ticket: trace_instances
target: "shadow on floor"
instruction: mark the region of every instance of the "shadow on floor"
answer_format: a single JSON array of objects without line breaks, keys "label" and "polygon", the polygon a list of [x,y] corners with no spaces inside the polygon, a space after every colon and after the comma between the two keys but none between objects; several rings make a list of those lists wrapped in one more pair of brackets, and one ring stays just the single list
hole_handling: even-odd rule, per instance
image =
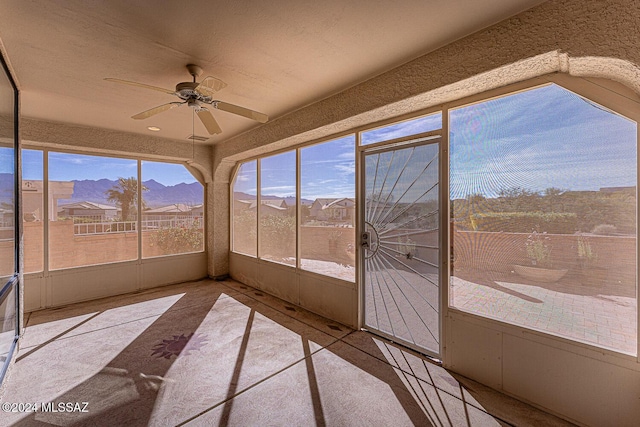
[{"label": "shadow on floor", "polygon": [[491,288],[526,301],[534,303],[543,303],[543,301],[539,299],[530,296],[506,287],[499,284],[498,281],[508,281],[508,279],[514,280],[512,279],[514,278],[503,273],[489,272],[482,272],[484,273],[462,271],[456,273],[456,276],[464,280]]},{"label": "shadow on floor", "polygon": [[[497,393],[470,383],[468,392],[454,376],[415,353],[364,332],[351,330],[234,282],[202,282],[163,288],[154,291],[102,300],[32,314],[25,336],[31,334],[30,346],[21,350],[5,395],[18,402],[88,402],[88,412],[44,412],[0,420],[0,425],[35,426],[52,425],[65,426],[228,425],[351,425],[355,423],[371,425],[505,425],[513,399],[503,402],[492,396]],[[506,414],[496,420],[483,407],[497,402],[506,407]]]},{"label": "shadow on floor", "polygon": [[[582,272],[570,270],[566,275],[556,282],[550,283],[535,281],[521,277],[513,272],[504,272],[466,269],[456,269],[455,276],[467,281],[490,287],[509,294],[529,301],[532,297],[523,294],[500,285],[496,282],[514,283],[534,286],[561,293],[588,296],[609,295],[630,298],[635,298],[636,295],[635,284],[631,283],[613,282],[605,278],[600,278],[597,280],[587,280]],[[542,302],[538,300],[530,302]]]},{"label": "shadow on floor", "polygon": [[553,415],[541,411],[523,402],[503,394],[463,376],[447,370],[431,359],[386,339],[358,330],[343,339],[346,343],[391,366],[411,394],[414,401],[428,418],[431,425],[474,426],[480,425],[503,426],[557,426],[567,427],[575,425]]},{"label": "shadow on floor", "polygon": [[[15,424],[19,426],[44,425],[72,425],[76,426],[119,425],[147,425],[155,404],[155,399],[164,377],[182,351],[195,345],[194,339],[204,340],[193,334],[222,293],[220,290],[211,290],[205,299],[198,293],[185,292],[176,303],[158,317],[114,358],[95,374],[74,387],[58,395],[50,396],[50,401],[61,402],[88,402],[88,413],[35,413]],[[44,343],[19,355],[16,369],[21,369],[21,365],[37,354],[47,352],[47,345],[86,324],[97,317],[102,311]],[[55,366],[43,367],[43,379],[68,374],[64,372],[57,372]],[[81,335],[88,341],[92,339],[92,333],[88,332]],[[115,330],[111,339],[115,342],[120,339]],[[80,310],[75,314],[93,310],[90,305],[86,310]],[[153,300],[154,294],[150,293],[148,298]],[[119,305],[107,304],[112,308]],[[127,318],[123,316],[122,321],[127,322]],[[92,345],[86,341],[83,346]],[[74,351],[73,345],[67,351]]]}]

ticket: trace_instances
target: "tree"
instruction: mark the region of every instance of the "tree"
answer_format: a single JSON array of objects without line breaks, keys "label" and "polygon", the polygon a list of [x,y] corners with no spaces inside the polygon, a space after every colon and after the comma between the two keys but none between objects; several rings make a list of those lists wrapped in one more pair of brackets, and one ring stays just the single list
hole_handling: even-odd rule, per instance
[{"label": "tree", "polygon": [[521,187],[511,187],[513,188],[502,189],[498,192],[502,212],[518,212],[539,211],[543,210],[540,205],[541,196],[538,192],[525,189]]},{"label": "tree", "polygon": [[543,191],[543,197],[547,203],[547,212],[564,212],[564,206],[561,202],[562,196],[566,191],[559,188],[553,187],[549,187]]},{"label": "tree", "polygon": [[[138,180],[134,177],[127,178],[119,177],[117,184],[105,192],[108,201],[115,202],[121,209],[121,219],[125,221],[129,220],[131,210],[136,210],[137,202]],[[142,191],[146,191],[149,189],[146,186],[142,185]]]},{"label": "tree", "polygon": [[301,206],[300,204],[300,213],[301,223],[303,223],[307,221],[310,215],[310,207],[311,206],[302,204]]}]

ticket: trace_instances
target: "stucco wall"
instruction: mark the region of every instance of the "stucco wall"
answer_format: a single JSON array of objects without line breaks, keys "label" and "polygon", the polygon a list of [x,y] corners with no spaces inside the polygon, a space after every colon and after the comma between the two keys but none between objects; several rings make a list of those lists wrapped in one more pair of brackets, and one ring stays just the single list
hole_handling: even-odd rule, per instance
[{"label": "stucco wall", "polygon": [[[436,105],[547,73],[563,72],[579,76],[607,77],[622,82],[640,92],[640,42],[637,35],[640,31],[640,2],[632,0],[603,1],[599,0],[558,0],[547,2],[491,27],[464,38],[324,100],[274,120],[251,131],[217,144],[214,149],[213,173],[215,185],[228,182],[233,167],[238,160],[302,143]],[[217,214],[209,225],[209,270],[211,275],[218,276],[228,273],[228,215]],[[229,201],[221,189],[208,206],[228,213]]]},{"label": "stucco wall", "polygon": [[53,149],[72,150],[94,155],[97,151],[125,157],[142,157],[152,160],[162,160],[183,161],[197,170],[200,175],[196,177],[204,182],[211,182],[212,158],[212,147],[207,145],[150,136],[97,128],[93,128],[75,125],[23,118],[21,122],[21,133],[23,144],[30,146],[41,146]]},{"label": "stucco wall", "polygon": [[[214,147],[213,177],[215,187],[228,185],[234,165],[241,160],[367,126],[373,123],[444,105],[449,102],[550,73],[562,73],[578,77],[600,77],[619,82],[640,94],[640,2],[633,0],[551,0],[505,21],[457,41],[331,97],[276,119],[251,131],[219,143]],[[638,359],[590,348],[533,331],[449,309],[445,303],[442,316],[444,365],[455,371],[584,425],[637,425],[640,413],[638,404],[640,372]],[[345,319],[356,310],[357,298],[349,298],[338,289],[313,283],[314,299],[304,299],[294,292],[308,287],[308,278],[298,278],[295,274],[265,263],[254,265],[234,253],[232,265],[234,272],[246,274],[260,288],[290,301],[294,301],[314,311],[350,324],[354,323]],[[220,276],[229,272],[229,194],[220,190],[208,204],[219,213],[210,215],[208,267],[211,275]],[[327,302],[323,308],[313,303],[320,295]],[[341,313],[336,309],[342,300],[350,302]]]},{"label": "stucco wall", "polygon": [[[51,270],[116,262],[134,260],[138,259],[138,238],[136,232],[119,232],[100,234],[74,235],[74,224],[70,221],[54,221],[49,223],[49,243],[55,250],[50,251],[49,267]],[[24,231],[23,239],[28,250],[24,257],[24,271],[28,273],[41,271],[43,267],[43,222],[23,223]],[[156,231],[143,231],[142,236],[142,252],[144,259],[166,255],[155,241]],[[13,268],[11,264],[13,249],[13,240],[0,241],[0,274],[5,274]]]},{"label": "stucco wall", "polygon": [[[505,273],[513,270],[513,265],[532,265],[526,254],[526,243],[529,233],[521,233],[456,231],[451,237],[453,248],[453,269],[466,270],[492,271]],[[588,235],[588,241],[596,258],[591,263],[593,267],[606,269],[609,282],[627,286],[630,295],[635,294],[636,280],[636,238],[629,236],[604,236]],[[547,234],[548,244],[552,249],[552,260],[554,268],[568,269],[573,272],[579,268],[578,247],[580,235],[554,234]]]}]

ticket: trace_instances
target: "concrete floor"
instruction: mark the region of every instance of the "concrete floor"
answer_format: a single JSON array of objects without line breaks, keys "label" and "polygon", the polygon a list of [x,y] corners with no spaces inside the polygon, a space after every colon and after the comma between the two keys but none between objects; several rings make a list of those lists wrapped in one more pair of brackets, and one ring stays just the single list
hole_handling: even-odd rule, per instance
[{"label": "concrete floor", "polygon": [[[39,412],[2,413],[0,426],[90,426],[263,425],[404,426],[561,426],[570,424],[463,377],[452,374],[412,352],[366,332],[352,330],[232,280],[221,282],[205,280],[28,314],[27,325],[16,362],[8,376],[2,403],[35,403]],[[69,408],[84,412],[42,412],[41,403],[73,403]]]}]

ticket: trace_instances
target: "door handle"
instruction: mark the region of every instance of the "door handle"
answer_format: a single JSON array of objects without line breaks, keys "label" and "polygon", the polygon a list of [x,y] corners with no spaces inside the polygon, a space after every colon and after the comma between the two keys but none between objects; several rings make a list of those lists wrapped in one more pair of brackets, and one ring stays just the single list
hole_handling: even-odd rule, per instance
[{"label": "door handle", "polygon": [[368,249],[370,246],[370,232],[363,232],[361,236],[361,246]]}]

